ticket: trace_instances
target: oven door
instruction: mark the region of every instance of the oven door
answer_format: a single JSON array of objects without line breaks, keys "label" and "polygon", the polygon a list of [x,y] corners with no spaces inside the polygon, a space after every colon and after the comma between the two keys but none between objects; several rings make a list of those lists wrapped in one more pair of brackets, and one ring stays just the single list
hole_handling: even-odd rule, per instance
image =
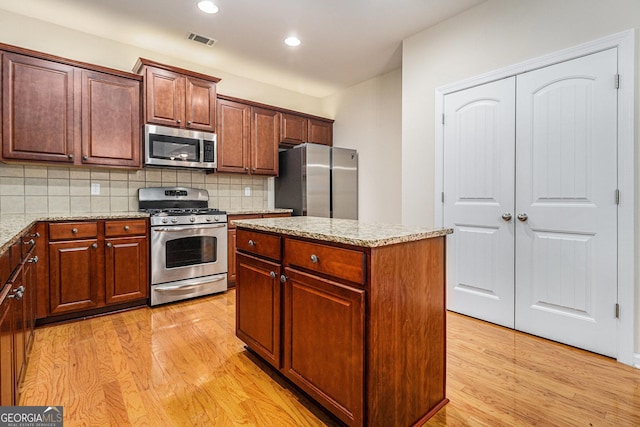
[{"label": "oven door", "polygon": [[151,227],[151,281],[153,285],[163,283],[219,274],[227,272],[227,223],[215,224],[164,226]]}]

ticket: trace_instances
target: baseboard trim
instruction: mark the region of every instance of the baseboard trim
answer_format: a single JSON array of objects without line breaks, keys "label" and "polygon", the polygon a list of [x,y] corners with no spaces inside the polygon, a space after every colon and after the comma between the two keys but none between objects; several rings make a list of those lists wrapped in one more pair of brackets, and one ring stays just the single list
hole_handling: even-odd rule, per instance
[{"label": "baseboard trim", "polygon": [[634,367],[640,369],[640,353],[635,353],[634,356]]}]

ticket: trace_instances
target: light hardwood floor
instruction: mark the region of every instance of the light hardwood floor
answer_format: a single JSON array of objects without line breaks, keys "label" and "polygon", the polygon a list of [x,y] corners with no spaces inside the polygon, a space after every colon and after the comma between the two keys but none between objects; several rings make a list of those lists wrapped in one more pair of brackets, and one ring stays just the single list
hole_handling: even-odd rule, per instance
[{"label": "light hardwood floor", "polygon": [[[65,427],[80,425],[93,426],[312,426],[335,425],[329,417],[247,351],[234,334],[235,314],[235,291],[224,294],[155,308],[144,308],[76,322],[39,328],[26,372],[20,404],[25,405],[64,405]],[[613,360],[458,315],[448,313],[448,347],[447,396],[452,401],[428,422],[427,426],[518,426],[523,425],[640,426],[640,370],[618,364]]]}]

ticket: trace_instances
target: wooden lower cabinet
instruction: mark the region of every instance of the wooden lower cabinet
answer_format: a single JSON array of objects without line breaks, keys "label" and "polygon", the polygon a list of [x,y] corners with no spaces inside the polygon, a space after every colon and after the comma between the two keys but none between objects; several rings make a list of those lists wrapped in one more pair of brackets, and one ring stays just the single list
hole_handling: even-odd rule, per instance
[{"label": "wooden lower cabinet", "polygon": [[[11,285],[6,284],[0,294],[0,392],[0,406],[11,406],[15,405],[15,390],[13,350],[14,348],[13,319],[13,307],[14,299],[10,297],[11,291]],[[3,283],[7,276],[2,276]]]},{"label": "wooden lower cabinet", "polygon": [[284,352],[283,372],[286,376],[344,422],[350,425],[359,425],[363,424],[364,406],[364,357],[365,291],[285,267],[283,348]]},{"label": "wooden lower cabinet", "polygon": [[45,295],[49,302],[48,309],[44,317],[49,317],[73,313],[80,313],[119,304],[140,302],[145,304],[148,294],[148,270],[149,266],[148,225],[145,219],[48,223],[48,290]]},{"label": "wooden lower cabinet", "polygon": [[99,307],[104,297],[104,274],[100,274],[104,255],[101,247],[99,247],[97,239],[69,241],[49,242],[49,273],[50,307],[49,314],[53,315],[82,310],[86,310]]},{"label": "wooden lower cabinet", "polygon": [[[271,233],[241,225],[237,229],[238,242],[251,238],[257,245],[237,245],[237,311],[238,337],[344,424],[351,426],[420,426],[448,402],[445,395],[446,332],[444,266],[445,236],[370,248],[288,236],[277,231],[287,227],[279,223]],[[281,261],[264,259],[258,250],[259,242],[281,238]],[[282,298],[278,309],[276,282],[268,279],[278,267],[282,268]],[[281,365],[274,361],[278,352],[281,351]],[[280,348],[275,347],[280,330]]]},{"label": "wooden lower cabinet", "polygon": [[238,281],[243,283],[243,287],[237,289],[236,294],[237,301],[236,320],[236,335],[248,344],[255,351],[276,368],[281,367],[280,335],[281,289],[280,276],[280,264],[241,254],[237,257],[237,273]]},{"label": "wooden lower cabinet", "polygon": [[147,297],[149,287],[147,266],[148,250],[148,241],[146,237],[124,237],[106,239],[105,262],[105,292],[106,304],[114,304]]}]

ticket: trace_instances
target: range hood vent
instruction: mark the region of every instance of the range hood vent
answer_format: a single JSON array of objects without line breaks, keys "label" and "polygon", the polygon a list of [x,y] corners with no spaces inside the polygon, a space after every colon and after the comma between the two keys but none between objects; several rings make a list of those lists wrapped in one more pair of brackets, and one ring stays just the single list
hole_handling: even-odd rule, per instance
[{"label": "range hood vent", "polygon": [[215,39],[193,33],[189,33],[187,37],[190,40],[192,40],[205,45],[208,46],[213,46],[217,41]]}]

